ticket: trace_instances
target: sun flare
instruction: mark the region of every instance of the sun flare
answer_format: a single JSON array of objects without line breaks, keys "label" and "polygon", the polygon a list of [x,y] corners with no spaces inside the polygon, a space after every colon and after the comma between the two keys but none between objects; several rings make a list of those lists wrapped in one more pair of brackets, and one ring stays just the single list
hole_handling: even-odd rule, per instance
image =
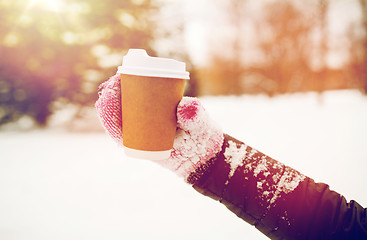
[{"label": "sun flare", "polygon": [[61,12],[63,9],[64,5],[63,0],[30,0],[29,3],[29,4],[31,7],[36,5],[41,7],[47,10],[55,12]]}]

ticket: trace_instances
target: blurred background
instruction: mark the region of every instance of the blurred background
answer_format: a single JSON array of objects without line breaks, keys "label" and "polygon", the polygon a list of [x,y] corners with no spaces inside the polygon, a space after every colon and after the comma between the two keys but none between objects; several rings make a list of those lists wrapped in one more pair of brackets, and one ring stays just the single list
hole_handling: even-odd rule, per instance
[{"label": "blurred background", "polygon": [[155,0],[107,0],[103,2],[91,0],[0,0],[1,29],[0,35],[0,125],[21,120],[22,124],[46,126],[50,114],[73,104],[75,118],[84,106],[92,106],[97,97],[98,85],[116,71],[116,67],[121,64],[122,57],[129,48],[145,48],[151,56],[170,57],[187,62],[191,75],[186,94],[191,96],[216,95],[265,94],[272,97],[279,94],[312,91],[320,93],[332,89],[357,89],[366,94],[367,89],[367,4],[365,0],[313,0],[305,3],[301,1],[241,0],[222,1],[218,0],[185,1]]},{"label": "blurred background", "polygon": [[367,137],[367,0],[209,0],[103,0],[0,0],[0,239],[196,239],[266,239],[251,226],[241,221],[219,204],[198,194],[177,177],[147,162],[128,159],[104,132],[98,121],[94,108],[99,84],[113,76],[129,48],[144,48],[152,56],[172,58],[186,62],[191,79],[186,84],[185,95],[199,97],[212,117],[223,127],[224,131],[315,179],[330,184],[331,188],[367,206],[367,194],[364,190],[366,181]]}]

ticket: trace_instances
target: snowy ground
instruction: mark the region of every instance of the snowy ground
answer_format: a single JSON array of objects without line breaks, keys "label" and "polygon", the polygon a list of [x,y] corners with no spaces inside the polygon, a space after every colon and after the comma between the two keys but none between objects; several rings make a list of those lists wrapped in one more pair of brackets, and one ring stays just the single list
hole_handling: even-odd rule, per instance
[{"label": "snowy ground", "polygon": [[[32,131],[26,133],[0,132],[0,240],[31,240],[66,239],[71,240],[120,239],[267,239],[251,226],[239,219],[220,204],[199,194],[172,173],[147,161],[127,159],[119,148],[103,132],[87,133],[74,133],[52,129]],[[312,93],[280,96],[272,99],[262,96],[222,97],[206,97],[201,99],[212,117],[220,123],[226,132],[276,159],[289,165],[318,181],[325,182],[333,189],[345,195],[349,200],[354,199],[364,206],[367,207],[367,192],[365,188],[367,181],[367,98],[354,91],[327,92],[321,96]]]}]

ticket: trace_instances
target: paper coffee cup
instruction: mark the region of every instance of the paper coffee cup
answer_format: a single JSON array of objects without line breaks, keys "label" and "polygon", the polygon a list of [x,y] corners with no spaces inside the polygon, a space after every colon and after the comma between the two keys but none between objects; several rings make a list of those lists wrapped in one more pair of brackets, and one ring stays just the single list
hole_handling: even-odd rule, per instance
[{"label": "paper coffee cup", "polygon": [[186,64],[172,59],[151,57],[143,49],[130,49],[123,59],[122,66],[118,67],[118,71],[121,75],[121,92],[123,132],[123,142],[126,155],[131,157],[155,160],[161,160],[169,158],[173,144],[177,126],[176,111],[177,106],[182,98],[185,84],[185,79],[189,79],[189,74],[186,70]]}]

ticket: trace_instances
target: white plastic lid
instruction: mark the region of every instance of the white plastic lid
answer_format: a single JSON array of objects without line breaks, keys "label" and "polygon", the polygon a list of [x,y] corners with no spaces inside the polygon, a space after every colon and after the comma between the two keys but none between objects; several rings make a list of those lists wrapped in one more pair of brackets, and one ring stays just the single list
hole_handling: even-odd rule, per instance
[{"label": "white plastic lid", "polygon": [[189,74],[186,70],[186,63],[182,62],[173,59],[153,57],[150,57],[144,49],[129,49],[128,53],[123,57],[122,65],[118,67],[117,73],[123,74],[143,76],[157,77],[174,78],[185,79],[189,79]]}]

